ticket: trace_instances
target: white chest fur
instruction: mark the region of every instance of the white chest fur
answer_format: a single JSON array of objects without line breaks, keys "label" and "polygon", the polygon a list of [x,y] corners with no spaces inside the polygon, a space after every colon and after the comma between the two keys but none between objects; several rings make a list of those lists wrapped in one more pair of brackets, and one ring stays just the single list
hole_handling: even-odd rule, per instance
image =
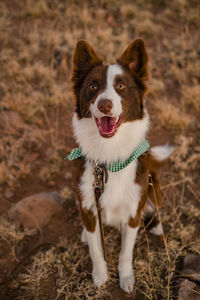
[{"label": "white chest fur", "polygon": [[[108,172],[108,181],[105,185],[104,191],[100,199],[101,206],[103,210],[103,218],[105,223],[109,225],[117,226],[127,223],[130,217],[135,217],[137,210],[138,205],[140,198],[140,193],[141,187],[134,182],[136,174],[137,162],[138,161],[134,161],[124,169],[118,172]],[[81,179],[80,188],[84,199],[82,205],[88,209],[91,209],[96,215],[96,211],[93,185],[94,179],[93,170],[93,166],[90,162],[86,162],[85,171]]]},{"label": "white chest fur", "polygon": [[[82,152],[86,158],[85,170],[81,178],[80,184],[80,188],[83,198],[82,206],[93,211],[96,215],[96,208],[93,185],[94,179],[93,170],[94,172],[94,167],[90,161],[97,161],[101,163],[110,163],[119,159],[123,161],[128,158],[146,136],[149,125],[149,118],[146,111],[143,119],[130,122],[125,122],[121,124],[116,133],[112,138],[107,139],[101,136],[100,135],[94,120],[93,118],[86,118],[78,119],[75,113],[73,120],[73,124],[74,134],[77,142],[82,149]],[[139,185],[135,183],[135,179],[137,166],[137,160],[131,163],[124,169],[118,172],[108,172],[108,182],[105,186],[104,192],[101,197],[100,202],[103,209],[103,217],[106,224],[117,226],[121,224],[127,223],[130,217],[135,217],[138,205],[140,199],[141,189]]]}]

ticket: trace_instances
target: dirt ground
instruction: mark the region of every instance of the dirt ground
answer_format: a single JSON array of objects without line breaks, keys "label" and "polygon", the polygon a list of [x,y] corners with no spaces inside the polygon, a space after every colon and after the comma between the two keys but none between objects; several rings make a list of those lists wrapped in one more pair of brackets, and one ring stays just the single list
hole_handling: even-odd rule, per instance
[{"label": "dirt ground", "polygon": [[[176,265],[179,258],[189,253],[200,254],[200,191],[199,187],[200,127],[199,121],[200,109],[200,59],[200,50],[198,33],[200,5],[197,0],[177,0],[173,1],[161,0],[96,0],[92,1],[6,0],[0,2],[0,188],[0,299],[39,299],[43,300],[80,299],[150,299],[154,300],[177,299],[178,289],[175,273]],[[161,179],[164,204],[159,213],[165,234],[164,239],[149,234],[141,227],[134,252],[133,266],[135,270],[136,282],[134,292],[129,295],[120,290],[117,269],[117,265],[120,248],[120,235],[114,228],[106,228],[106,244],[108,251],[109,280],[104,287],[94,288],[91,277],[91,264],[87,247],[80,242],[81,225],[75,197],[72,187],[71,163],[63,160],[66,154],[73,146],[71,120],[74,104],[70,80],[73,50],[78,39],[88,40],[107,63],[113,63],[132,40],[139,36],[145,40],[150,58],[151,75],[147,104],[151,119],[149,138],[151,145],[170,143],[176,147],[168,163],[163,169]],[[45,227],[29,229],[5,218],[8,212],[18,201],[27,196],[50,191],[57,191],[62,199],[63,209],[53,217]]]}]

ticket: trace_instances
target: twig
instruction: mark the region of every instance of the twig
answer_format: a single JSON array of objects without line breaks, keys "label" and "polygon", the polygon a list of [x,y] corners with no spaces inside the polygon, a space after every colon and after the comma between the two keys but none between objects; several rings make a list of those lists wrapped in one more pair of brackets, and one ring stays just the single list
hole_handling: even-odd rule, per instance
[{"label": "twig", "polygon": [[192,180],[191,178],[187,177],[185,178],[175,182],[173,182],[164,186],[163,185],[161,189],[164,189],[178,185],[184,182],[184,183],[188,181],[189,182],[193,181]]},{"label": "twig", "polygon": [[197,291],[193,289],[190,290],[193,291],[195,293],[200,295],[200,292]]},{"label": "twig", "polygon": [[152,300],[152,298],[151,298],[143,291],[137,287],[135,285],[135,289],[136,289],[143,294],[149,299]]},{"label": "twig", "polygon": [[[165,247],[167,255],[168,261],[168,269],[169,267],[168,276],[168,284],[167,286],[168,298],[166,299],[170,300],[170,271],[171,267],[170,269],[171,262],[168,249],[167,244],[167,243],[164,232],[163,230],[163,234],[162,234]],[[162,223],[162,222],[159,210],[157,198],[154,187],[152,178],[150,175],[150,179],[153,191],[154,197],[155,200],[157,213],[159,222],[160,222],[161,225]]]},{"label": "twig", "polygon": [[154,291],[155,291],[155,288],[152,275],[151,268],[151,263],[150,259],[151,261],[150,254],[150,250],[149,243],[146,231],[145,229],[145,235],[147,243],[147,249],[149,261],[149,265],[148,263],[149,267],[149,273],[150,277],[153,287],[153,293],[156,300],[157,300],[157,296]]},{"label": "twig", "polygon": [[68,286],[71,280],[74,275],[74,274],[76,271],[76,270],[80,263],[82,259],[82,257],[80,257],[80,258],[73,268],[71,275],[62,287],[57,296],[55,300],[56,300],[64,293],[64,289]]},{"label": "twig", "polygon": [[155,216],[153,216],[147,224],[147,225],[143,227],[145,228],[141,231],[141,235],[146,232],[146,231],[149,226],[153,221],[155,218]]},{"label": "twig", "polygon": [[185,182],[183,182],[182,189],[181,190],[180,201],[179,201],[182,205],[184,196],[185,188]]},{"label": "twig", "polygon": [[200,201],[200,197],[198,197],[192,188],[190,184],[187,186],[190,191],[194,196],[197,200],[198,201]]}]

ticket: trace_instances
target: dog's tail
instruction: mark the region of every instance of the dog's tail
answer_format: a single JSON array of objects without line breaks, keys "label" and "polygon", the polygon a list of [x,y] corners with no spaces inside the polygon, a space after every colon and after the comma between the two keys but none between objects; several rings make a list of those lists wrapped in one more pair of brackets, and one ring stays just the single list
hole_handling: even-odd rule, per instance
[{"label": "dog's tail", "polygon": [[170,146],[167,144],[163,145],[156,146],[151,148],[150,157],[150,162],[149,179],[149,183],[150,183],[148,191],[148,196],[150,197],[151,201],[155,203],[157,200],[157,204],[159,207],[162,203],[162,198],[159,180],[159,171],[160,167],[164,165],[167,159],[173,151],[174,147]]},{"label": "dog's tail", "polygon": [[151,148],[151,152],[152,156],[156,159],[154,160],[160,161],[158,162],[164,161],[170,156],[174,149],[174,147],[169,145],[168,144],[168,143],[164,145],[161,145],[155,146]]}]

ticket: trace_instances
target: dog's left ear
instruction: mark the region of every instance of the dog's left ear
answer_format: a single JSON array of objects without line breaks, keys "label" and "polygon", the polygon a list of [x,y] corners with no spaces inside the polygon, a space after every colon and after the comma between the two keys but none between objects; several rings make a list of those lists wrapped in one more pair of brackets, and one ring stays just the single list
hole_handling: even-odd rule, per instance
[{"label": "dog's left ear", "polygon": [[86,76],[89,71],[94,67],[100,65],[102,65],[102,59],[98,56],[97,55],[93,48],[85,41],[81,40],[77,42],[76,48],[74,54],[73,63],[73,67],[72,82],[76,83],[76,81],[78,81]]},{"label": "dog's left ear", "polygon": [[117,62],[121,65],[129,69],[133,76],[142,83],[141,88],[142,86],[145,92],[146,88],[146,84],[145,83],[148,79],[148,57],[144,41],[142,39],[138,38],[139,39],[134,40],[123,53],[121,57],[117,59]]}]

